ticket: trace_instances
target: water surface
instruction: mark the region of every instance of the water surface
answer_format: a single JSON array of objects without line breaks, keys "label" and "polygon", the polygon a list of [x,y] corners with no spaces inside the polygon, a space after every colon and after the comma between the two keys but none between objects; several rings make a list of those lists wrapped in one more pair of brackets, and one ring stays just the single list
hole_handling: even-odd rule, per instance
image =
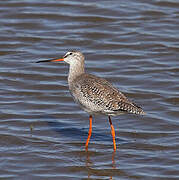
[{"label": "water surface", "polygon": [[[32,0],[18,1],[0,1],[0,85],[0,113],[0,153],[0,179],[152,179],[163,180],[179,179],[179,125],[178,121],[179,89],[178,81],[179,75],[179,62],[178,57],[179,53],[179,4],[178,0],[130,1],[105,1],[101,2],[83,1],[36,1]],[[89,147],[89,151],[85,152],[84,146],[88,133],[88,115],[79,108],[73,101],[68,90],[67,78],[68,70],[68,65],[61,63],[53,63],[39,64],[33,63],[39,60],[61,57],[69,50],[80,50],[85,54],[87,71],[88,72],[107,79],[132,100],[144,108],[147,116],[123,115],[112,118],[116,133],[117,150],[114,154],[108,118],[101,116],[93,118],[93,132]]]}]

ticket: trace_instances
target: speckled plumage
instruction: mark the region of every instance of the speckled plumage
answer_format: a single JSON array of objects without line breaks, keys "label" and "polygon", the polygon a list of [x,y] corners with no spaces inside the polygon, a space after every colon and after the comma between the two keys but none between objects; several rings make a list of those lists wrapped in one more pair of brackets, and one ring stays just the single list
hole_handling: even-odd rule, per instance
[{"label": "speckled plumage", "polygon": [[114,87],[109,82],[102,78],[100,78],[90,74],[83,73],[75,78],[73,82],[70,85],[70,91],[76,102],[86,111],[90,114],[100,114],[111,115],[113,116],[125,113],[144,114],[143,110],[135,104],[130,101],[119,91]]},{"label": "speckled plumage", "polygon": [[70,68],[68,78],[69,88],[72,95],[75,101],[76,102],[87,112],[92,115],[92,114],[96,114],[113,115],[111,116],[119,115],[125,113],[131,113],[135,114],[144,115],[145,114],[143,110],[138,106],[132,102],[127,99],[121,92],[105,79],[89,74],[85,73],[84,64],[84,56],[81,52],[75,51],[71,51],[73,52],[68,52],[64,57],[64,61],[65,61],[70,64]]}]

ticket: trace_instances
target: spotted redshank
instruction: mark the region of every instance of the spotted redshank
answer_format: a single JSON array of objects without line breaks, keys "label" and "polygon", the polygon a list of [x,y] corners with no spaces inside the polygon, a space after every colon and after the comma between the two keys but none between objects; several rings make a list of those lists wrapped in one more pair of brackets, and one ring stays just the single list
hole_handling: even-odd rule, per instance
[{"label": "spotted redshank", "polygon": [[106,80],[102,78],[89,74],[85,73],[84,62],[85,57],[81,52],[77,51],[72,51],[66,53],[62,59],[56,59],[40,61],[36,63],[47,62],[51,62],[64,61],[70,65],[68,79],[69,89],[73,97],[75,102],[79,104],[81,108],[89,114],[89,128],[88,137],[86,141],[86,150],[88,150],[88,145],[92,132],[92,115],[96,114],[100,114],[107,115],[109,119],[109,121],[111,128],[111,132],[113,141],[113,145],[114,151],[116,151],[115,132],[111,119],[111,116],[114,116],[126,113],[131,113],[140,115],[144,115],[145,113],[141,108],[132,102],[127,99],[121,92]]}]

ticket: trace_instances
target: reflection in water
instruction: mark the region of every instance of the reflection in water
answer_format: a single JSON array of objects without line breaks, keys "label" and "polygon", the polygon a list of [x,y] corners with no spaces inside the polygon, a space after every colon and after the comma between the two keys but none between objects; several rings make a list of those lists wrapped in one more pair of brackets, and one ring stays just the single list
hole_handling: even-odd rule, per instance
[{"label": "reflection in water", "polygon": [[112,168],[115,169],[116,169],[115,158],[116,151],[113,151],[112,156]]},{"label": "reflection in water", "polygon": [[90,160],[90,155],[89,151],[86,151],[86,167],[89,168],[92,164],[92,162]]},{"label": "reflection in water", "polygon": [[[112,169],[116,169],[115,158],[116,151],[113,151],[112,156]],[[112,180],[112,176],[110,176],[110,180]]]},{"label": "reflection in water", "polygon": [[88,151],[86,151],[86,166],[88,174],[88,178],[90,178],[90,169],[92,165],[92,162],[90,160],[90,152]]},{"label": "reflection in water", "polygon": [[[82,129],[75,127],[71,127],[73,126],[69,123],[66,123],[58,121],[55,120],[55,117],[50,116],[50,117],[48,116],[48,123],[52,130],[57,132],[62,136],[71,138],[70,139],[71,142],[73,137],[73,139],[77,139],[84,143],[85,143],[84,139],[86,139],[88,132],[88,128],[84,129]],[[88,176],[89,179],[90,177],[90,176],[94,175],[93,170],[93,165],[97,163],[96,162],[94,163],[90,158],[90,157],[92,154],[92,152],[87,150],[85,152],[86,159],[85,164],[87,170]],[[95,130],[95,132],[93,132],[93,137],[91,138],[96,140],[94,141],[107,141],[111,143],[111,136],[109,135],[103,136],[105,135],[101,132],[96,132],[99,130]],[[115,160],[116,151],[113,151],[111,155],[111,163],[111,167],[108,168],[111,169],[113,170],[116,169],[116,165]],[[110,175],[109,179],[113,179],[112,173],[110,173]],[[117,138],[115,139],[118,141],[124,141],[124,140]],[[49,119],[52,119],[50,122]],[[45,117],[46,119],[47,117],[47,116]],[[102,158],[101,161],[103,160]]]},{"label": "reflection in water", "polygon": [[[87,149],[86,152],[86,166],[88,174],[88,177],[89,179],[92,173],[90,173],[92,168],[93,163],[92,162],[90,159],[90,153]],[[116,169],[115,158],[116,151],[113,151],[112,156],[112,167],[110,168],[115,169]],[[113,178],[112,174],[110,177],[110,180],[114,179]]]}]

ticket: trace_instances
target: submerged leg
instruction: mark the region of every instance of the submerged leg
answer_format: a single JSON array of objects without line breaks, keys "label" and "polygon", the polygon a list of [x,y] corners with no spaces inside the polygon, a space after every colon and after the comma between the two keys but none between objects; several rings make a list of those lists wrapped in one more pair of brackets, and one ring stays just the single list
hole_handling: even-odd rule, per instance
[{"label": "submerged leg", "polygon": [[113,145],[114,151],[116,151],[116,147],[115,136],[115,131],[113,126],[112,123],[110,116],[109,117],[109,121],[111,128],[111,132],[113,140]]},{"label": "submerged leg", "polygon": [[86,146],[86,150],[88,150],[88,145],[92,132],[92,116],[90,114],[89,119],[89,125],[88,138],[87,137],[85,148]]}]

